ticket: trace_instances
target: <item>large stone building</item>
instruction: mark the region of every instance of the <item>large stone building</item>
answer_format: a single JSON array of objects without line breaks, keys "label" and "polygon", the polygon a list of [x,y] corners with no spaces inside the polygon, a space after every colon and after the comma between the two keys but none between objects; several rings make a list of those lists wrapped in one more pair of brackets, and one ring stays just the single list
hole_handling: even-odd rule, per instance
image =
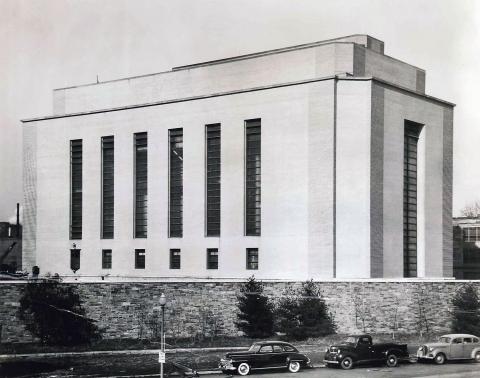
[{"label": "large stone building", "polygon": [[425,71],[384,54],[384,43],[365,34],[346,37],[174,68],[170,71],[54,90],[52,116],[23,120],[25,213],[23,258],[25,267],[38,265],[43,273],[71,274],[71,268],[80,276],[245,278],[253,274],[260,278],[303,280],[309,278],[452,277],[452,222],[451,213],[453,104],[425,94]]}]

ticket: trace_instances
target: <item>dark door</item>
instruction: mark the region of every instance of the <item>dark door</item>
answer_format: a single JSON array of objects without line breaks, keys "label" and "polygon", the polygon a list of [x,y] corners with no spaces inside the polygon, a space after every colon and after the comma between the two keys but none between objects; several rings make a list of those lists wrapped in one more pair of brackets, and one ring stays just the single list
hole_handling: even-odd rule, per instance
[{"label": "dark door", "polygon": [[252,367],[261,368],[266,368],[274,366],[272,365],[272,361],[274,353],[273,354],[273,349],[272,345],[265,345],[260,348],[260,349],[256,356],[255,366],[252,365]]},{"label": "dark door", "polygon": [[288,353],[285,352],[283,346],[279,345],[273,345],[273,353],[271,363],[272,361],[272,366],[278,367],[279,366],[286,366],[287,356],[288,358]]},{"label": "dark door", "polygon": [[357,343],[357,346],[356,351],[358,356],[358,360],[361,361],[365,361],[374,360],[375,358],[375,352],[372,346],[371,339],[368,337],[360,337]]}]

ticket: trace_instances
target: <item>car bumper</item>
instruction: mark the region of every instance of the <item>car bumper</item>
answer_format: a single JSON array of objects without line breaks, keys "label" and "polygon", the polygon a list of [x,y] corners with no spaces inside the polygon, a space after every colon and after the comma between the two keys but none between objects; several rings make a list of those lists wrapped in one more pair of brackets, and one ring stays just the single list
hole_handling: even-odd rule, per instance
[{"label": "car bumper", "polygon": [[416,356],[417,360],[421,360],[423,359],[427,360],[431,360],[435,358],[435,354],[433,352],[435,351],[429,351],[425,352],[425,350],[419,349],[416,354]]},{"label": "car bumper", "polygon": [[323,362],[325,364],[339,364],[339,361],[334,360],[330,360],[324,359]]},{"label": "car bumper", "polygon": [[219,364],[219,369],[221,369],[223,371],[235,371],[236,369],[236,367],[230,361],[226,361],[222,360]]}]

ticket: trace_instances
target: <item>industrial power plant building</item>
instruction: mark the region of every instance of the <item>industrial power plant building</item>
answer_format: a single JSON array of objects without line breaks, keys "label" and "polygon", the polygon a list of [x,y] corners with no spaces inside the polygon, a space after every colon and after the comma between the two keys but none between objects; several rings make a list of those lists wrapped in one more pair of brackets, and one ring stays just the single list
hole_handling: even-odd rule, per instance
[{"label": "industrial power plant building", "polygon": [[425,95],[425,71],[384,54],[384,43],[364,34],[173,68],[171,71],[54,90],[52,116],[23,120],[24,144],[24,216],[23,267],[39,266],[41,273],[95,277],[174,277],[226,279],[251,277],[290,280],[346,278],[452,277],[452,141],[454,104]]}]

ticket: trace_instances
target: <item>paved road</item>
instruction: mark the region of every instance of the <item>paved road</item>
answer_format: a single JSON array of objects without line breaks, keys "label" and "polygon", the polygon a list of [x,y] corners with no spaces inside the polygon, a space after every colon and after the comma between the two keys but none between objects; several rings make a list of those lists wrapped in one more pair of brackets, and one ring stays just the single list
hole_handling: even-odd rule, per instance
[{"label": "paved road", "polygon": [[[455,378],[480,377],[480,364],[463,362],[465,363],[448,363],[442,366],[427,363],[403,364],[397,368],[375,367],[358,367],[348,371],[334,368],[318,368],[302,371],[296,374],[287,372],[272,371],[266,372],[267,371],[253,373],[248,377],[255,378],[344,378],[361,378],[365,377],[372,378],[395,377],[432,377]],[[219,378],[223,376],[221,376],[215,375]],[[214,375],[209,376],[214,378]]]}]

